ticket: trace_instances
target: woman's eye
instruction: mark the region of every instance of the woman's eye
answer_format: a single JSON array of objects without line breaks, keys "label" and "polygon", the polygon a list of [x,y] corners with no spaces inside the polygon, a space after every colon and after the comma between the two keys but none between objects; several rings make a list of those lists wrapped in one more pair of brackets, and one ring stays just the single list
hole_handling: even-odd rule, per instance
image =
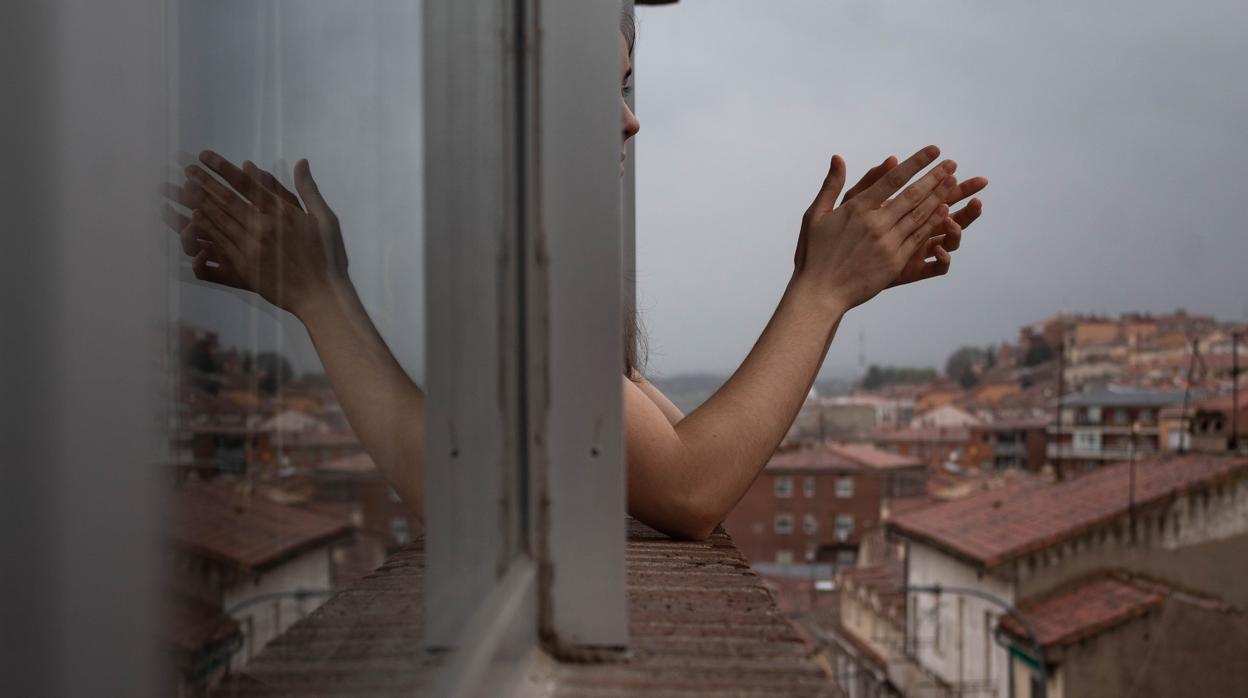
[{"label": "woman's eye", "polygon": [[621,92],[624,97],[628,97],[632,93],[632,89],[633,89],[631,85],[625,85],[621,87]]}]

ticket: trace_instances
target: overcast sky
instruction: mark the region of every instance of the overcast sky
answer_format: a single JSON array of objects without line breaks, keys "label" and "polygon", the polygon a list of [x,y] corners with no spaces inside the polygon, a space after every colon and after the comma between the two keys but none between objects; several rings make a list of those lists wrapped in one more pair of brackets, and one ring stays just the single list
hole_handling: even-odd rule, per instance
[{"label": "overcast sky", "polygon": [[890,153],[903,157],[930,142],[959,162],[959,175],[990,177],[983,218],[969,229],[948,277],[886,292],[847,316],[825,364],[824,376],[855,375],[860,331],[864,333],[867,362],[939,366],[956,346],[1013,339],[1019,326],[1058,311],[1188,310],[1248,321],[1248,79],[1248,2],[1121,1],[1091,3],[683,0],[672,6],[639,9],[637,104],[642,127],[637,143],[639,295],[651,346],[649,372],[732,371],[755,341],[789,278],[800,216],[816,191],[833,152],[847,158],[851,182]]}]

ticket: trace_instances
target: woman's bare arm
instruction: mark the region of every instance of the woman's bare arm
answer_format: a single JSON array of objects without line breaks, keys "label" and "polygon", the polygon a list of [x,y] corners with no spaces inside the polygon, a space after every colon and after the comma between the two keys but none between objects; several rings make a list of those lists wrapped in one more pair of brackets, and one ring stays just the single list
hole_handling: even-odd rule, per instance
[{"label": "woman's bare arm", "polygon": [[187,168],[188,181],[175,198],[194,212],[188,221],[171,209],[174,225],[179,225],[184,251],[193,257],[193,269],[199,278],[258,293],[267,300],[302,320],[353,430],[382,473],[411,511],[423,517],[424,394],[397,362],[365,310],[348,276],[346,255],[337,218],[319,192],[305,159],[295,165],[296,197],[271,174],[245,162],[242,170],[215,153],[205,150],[200,160],[230,184],[226,187],[197,166]]},{"label": "woman's bare arm", "polygon": [[[844,313],[893,284],[915,255],[923,251],[935,235],[961,233],[944,202],[957,187],[953,162],[942,163],[893,199],[888,198],[935,159],[939,150],[929,146],[889,172],[849,202],[834,206],[844,183],[844,163],[836,156],[822,190],[805,216],[795,261],[795,273],[764,332],[739,368],[718,392],[685,418],[672,424],[641,388],[625,383],[625,403],[630,511],[638,518],[673,535],[700,539],[708,535],[745,493],[789,428],[816,376]],[[948,269],[949,253],[936,245],[936,260],[927,264],[926,276],[940,275]]]}]

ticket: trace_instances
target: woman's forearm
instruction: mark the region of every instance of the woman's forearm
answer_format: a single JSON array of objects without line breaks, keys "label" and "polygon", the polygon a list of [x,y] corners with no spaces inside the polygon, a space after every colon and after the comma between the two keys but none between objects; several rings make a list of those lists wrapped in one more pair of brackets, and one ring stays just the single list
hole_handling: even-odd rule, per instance
[{"label": "woman's forearm", "polygon": [[423,516],[424,394],[399,364],[372,322],[350,282],[344,281],[334,285],[296,313],[309,332],[321,361],[353,430],[386,479],[408,507],[419,516]]},{"label": "woman's forearm", "polygon": [[769,323],[738,370],[712,397],[665,433],[646,422],[645,407],[634,401],[626,406],[629,421],[629,504],[636,516],[671,533],[695,538],[708,535],[744,494],[786,434],[810,390],[846,307],[820,294],[817,289],[795,280],[789,284]]}]

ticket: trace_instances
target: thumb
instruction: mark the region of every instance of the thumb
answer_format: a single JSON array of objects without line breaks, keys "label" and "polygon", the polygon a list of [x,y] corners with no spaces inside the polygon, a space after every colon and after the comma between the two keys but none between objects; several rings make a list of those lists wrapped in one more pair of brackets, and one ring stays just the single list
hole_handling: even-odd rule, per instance
[{"label": "thumb", "polygon": [[821,212],[831,211],[835,208],[836,202],[844,185],[846,176],[846,165],[840,155],[833,155],[829,171],[813,204],[813,208]]},{"label": "thumb", "polygon": [[296,189],[308,212],[323,220],[334,220],[336,217],[321,194],[317,185],[311,174],[308,159],[299,159],[294,168],[294,182]]}]

